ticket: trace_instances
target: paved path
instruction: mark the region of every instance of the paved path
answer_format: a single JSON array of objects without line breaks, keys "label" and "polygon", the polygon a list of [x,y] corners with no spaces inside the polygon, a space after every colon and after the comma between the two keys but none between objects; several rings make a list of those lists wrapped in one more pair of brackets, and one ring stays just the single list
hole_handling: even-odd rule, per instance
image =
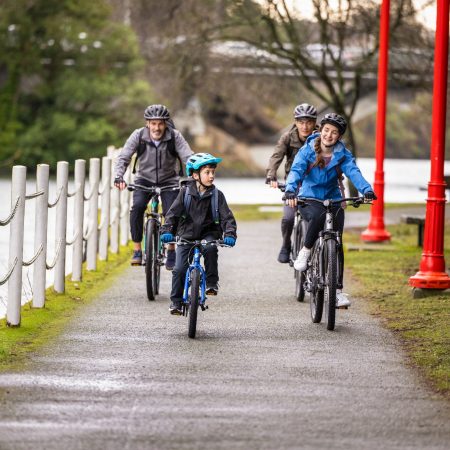
[{"label": "paved path", "polygon": [[169,273],[164,273],[161,298],[151,303],[145,300],[143,274],[139,268],[130,268],[93,304],[86,307],[54,345],[35,355],[26,371],[0,375],[0,446],[1,450],[104,449],[246,449],[448,449],[450,440],[450,409],[448,404],[429,391],[406,364],[404,356],[393,336],[379,326],[377,320],[364,313],[363,302],[355,299],[351,310],[338,313],[336,332],[328,332],[324,325],[311,324],[308,303],[300,304],[293,299],[293,279],[291,269],[275,262],[279,241],[279,224],[275,222],[240,223],[238,247],[221,250],[221,295],[210,302],[210,309],[200,315],[197,340],[187,339],[187,319],[168,315]]}]

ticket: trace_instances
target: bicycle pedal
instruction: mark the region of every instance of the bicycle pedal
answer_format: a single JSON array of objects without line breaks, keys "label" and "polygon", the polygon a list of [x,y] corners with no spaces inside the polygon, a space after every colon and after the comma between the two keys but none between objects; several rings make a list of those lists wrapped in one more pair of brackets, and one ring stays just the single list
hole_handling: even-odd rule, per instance
[{"label": "bicycle pedal", "polygon": [[209,306],[207,305],[200,305],[202,310],[203,311],[204,311],[210,308],[207,307]]}]

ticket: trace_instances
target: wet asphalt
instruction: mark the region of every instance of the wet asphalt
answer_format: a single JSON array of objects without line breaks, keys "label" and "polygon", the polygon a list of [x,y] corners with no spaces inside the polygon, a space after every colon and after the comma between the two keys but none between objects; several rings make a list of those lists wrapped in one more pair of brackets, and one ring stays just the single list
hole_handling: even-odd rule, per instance
[{"label": "wet asphalt", "polygon": [[20,372],[0,374],[0,450],[142,449],[448,449],[450,445],[450,408],[448,403],[428,389],[407,361],[393,334],[383,329],[377,319],[368,315],[362,299],[352,298],[353,306],[347,311],[338,311],[336,331],[327,331],[325,325],[311,323],[308,302],[299,303],[293,298],[294,282],[292,269],[276,262],[280,242],[278,221],[239,224],[239,239],[235,249],[220,249],[220,294],[209,301],[209,310],[199,313],[197,339],[187,338],[187,319],[168,315],[170,273],[163,271],[160,297],[152,303],[145,298],[143,268],[128,268],[97,301],[85,307],[58,339],[31,358],[27,368]]}]

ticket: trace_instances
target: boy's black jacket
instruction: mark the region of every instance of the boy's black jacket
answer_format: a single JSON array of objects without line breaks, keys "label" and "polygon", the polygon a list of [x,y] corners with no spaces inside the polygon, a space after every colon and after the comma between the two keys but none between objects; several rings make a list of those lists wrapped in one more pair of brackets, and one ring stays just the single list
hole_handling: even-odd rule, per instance
[{"label": "boy's black jacket", "polygon": [[[194,180],[189,182],[181,188],[180,192],[167,213],[165,218],[165,222],[161,229],[161,233],[168,232],[188,240],[195,240],[202,239],[208,235],[216,239],[220,239],[227,236],[237,237],[236,231],[237,227],[234,216],[227,203],[224,195],[219,189],[218,194],[218,200],[220,224],[214,223],[211,206],[211,193],[215,186],[211,187],[200,197]],[[184,199],[185,189],[188,189],[192,199],[189,208],[189,212],[185,212]]]}]

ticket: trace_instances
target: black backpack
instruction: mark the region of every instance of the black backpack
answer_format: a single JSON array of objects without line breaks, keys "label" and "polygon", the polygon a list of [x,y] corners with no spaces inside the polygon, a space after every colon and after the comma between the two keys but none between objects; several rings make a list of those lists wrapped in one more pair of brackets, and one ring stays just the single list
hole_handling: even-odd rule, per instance
[{"label": "black backpack", "polygon": [[[211,204],[212,214],[213,220],[215,224],[219,224],[220,222],[219,210],[218,197],[218,190],[214,187],[211,198]],[[184,217],[186,217],[189,212],[190,205],[192,200],[192,196],[187,188],[185,188],[184,197],[184,203],[185,213]]]},{"label": "black backpack", "polygon": [[[179,176],[184,176],[183,165],[181,160],[177,152],[176,153],[174,131],[175,127],[172,120],[172,122],[167,124],[171,135],[170,139],[167,143],[167,149],[174,158],[178,159],[179,165],[180,167],[179,172]],[[145,130],[145,127],[140,130],[139,135],[139,140],[136,157],[134,163],[132,173],[135,174],[136,172],[136,168],[139,157],[145,152],[146,148],[146,143],[143,139],[143,134]]]}]

